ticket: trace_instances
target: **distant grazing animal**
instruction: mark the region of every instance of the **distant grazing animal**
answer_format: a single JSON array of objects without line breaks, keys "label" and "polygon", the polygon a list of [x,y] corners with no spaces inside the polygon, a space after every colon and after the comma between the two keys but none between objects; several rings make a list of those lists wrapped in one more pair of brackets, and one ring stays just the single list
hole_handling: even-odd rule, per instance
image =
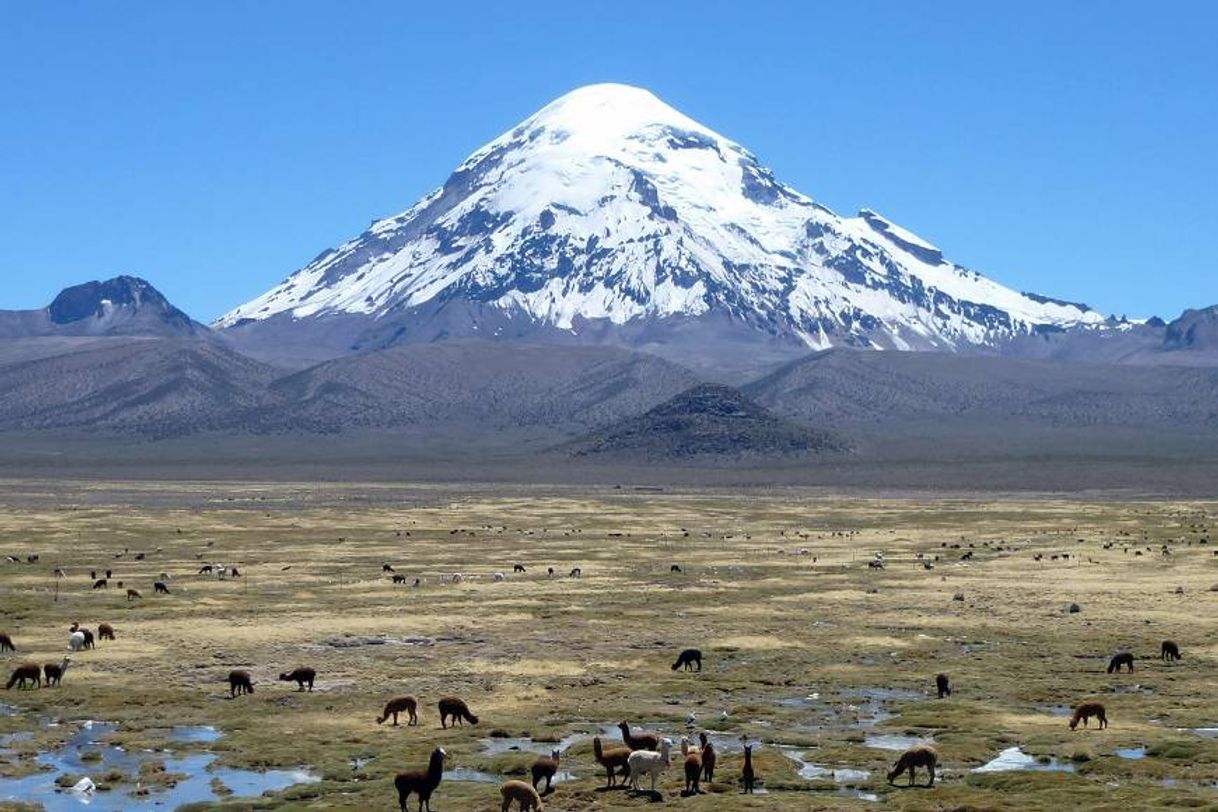
[{"label": "distant grazing animal", "polygon": [[18,666],[13,672],[6,686],[6,689],[12,689],[15,685],[20,689],[26,688],[26,682],[33,682],[36,687],[41,687],[41,669],[38,665],[30,663],[26,663]]},{"label": "distant grazing animal", "polygon": [[905,751],[899,758],[892,769],[887,774],[888,783],[892,784],[902,773],[909,771],[909,785],[912,786],[915,782],[915,773],[917,768],[924,767],[929,775],[928,787],[934,786],[935,770],[937,763],[937,754],[933,747],[926,745],[917,745]]},{"label": "distant grazing animal", "polygon": [[616,786],[617,781],[616,771],[620,768],[623,772],[623,779],[628,778],[628,759],[631,752],[630,748],[624,747],[611,748],[607,750],[603,749],[601,739],[597,736],[593,738],[594,759],[606,769],[607,787]]},{"label": "distant grazing animal", "polygon": [[514,565],[513,570],[514,573],[525,573],[526,569],[524,565],[518,563]]},{"label": "distant grazing animal", "polygon": [[280,674],[278,680],[287,682],[294,681],[298,684],[298,691],[304,691],[306,683],[310,692],[313,690],[316,673],[315,669],[307,667],[293,669],[293,671]]},{"label": "distant grazing animal", "polygon": [[464,579],[462,573],[454,573],[451,578],[452,583],[461,583]]},{"label": "distant grazing animal", "polygon": [[107,623],[100,623],[98,629],[98,640],[115,640],[115,637],[113,627]]},{"label": "distant grazing animal", "polygon": [[80,631],[75,631],[70,634],[68,643],[70,652],[78,652],[84,649],[86,640],[84,632]]},{"label": "distant grazing animal", "polygon": [[382,566],[382,573],[392,573],[396,570],[388,563],[384,563]]},{"label": "distant grazing animal", "polygon": [[1134,670],[1134,658],[1132,652],[1121,652],[1112,657],[1107,668],[1107,673],[1119,673],[1122,666],[1126,666],[1131,674]]},{"label": "distant grazing animal", "polygon": [[559,749],[553,749],[548,757],[543,756],[535,760],[531,767],[532,784],[535,789],[543,777],[547,783],[543,794],[549,794],[552,790],[552,781],[559,767],[561,754]]},{"label": "distant grazing animal", "polygon": [[417,577],[416,577],[412,585],[414,587],[418,587],[422,584],[421,578]]},{"label": "distant grazing animal", "polygon": [[91,649],[95,648],[95,642],[93,632],[89,629],[80,627],[79,624],[74,622],[69,631],[74,634],[78,632],[84,635],[83,649]]},{"label": "distant grazing animal", "polygon": [[684,758],[684,766],[685,788],[683,795],[692,795],[701,794],[700,785],[703,764],[700,750],[696,747],[692,747],[688,737],[682,737],[681,746],[681,751]]},{"label": "distant grazing animal", "polygon": [[412,695],[402,695],[393,698],[388,701],[381,716],[377,718],[377,723],[382,725],[391,715],[393,719],[392,725],[397,726],[399,713],[406,712],[409,718],[408,725],[418,725],[417,708],[417,698]]},{"label": "distant grazing animal", "polygon": [[670,764],[670,752],[672,741],[666,738],[660,741],[658,753],[643,749],[634,750],[628,758],[630,787],[636,791],[640,790],[639,782],[643,774],[651,774],[651,792],[655,792],[656,785],[659,774]]},{"label": "distant grazing animal", "polygon": [[709,783],[713,781],[714,772],[717,759],[717,755],[713,744],[709,739],[707,733],[704,732],[700,734],[700,741],[702,753],[703,773],[703,780]]},{"label": "distant grazing animal", "polygon": [[699,672],[702,670],[702,652],[698,649],[686,649],[680,652],[676,661],[671,667],[671,670],[675,671],[683,666],[685,670],[692,670],[695,663]]},{"label": "distant grazing animal", "polygon": [[947,696],[950,696],[951,692],[950,681],[947,675],[941,673],[936,676],[935,680],[938,694],[938,698],[942,699]]},{"label": "distant grazing animal", "polygon": [[[547,577],[553,577],[555,571],[553,567],[548,567],[547,570]],[[1215,554],[1218,554],[1218,551],[1215,551]]]},{"label": "distant grazing animal", "polygon": [[67,575],[66,571],[63,568],[57,567],[54,570],[54,576],[57,578],[65,578]]},{"label": "distant grazing animal", "polygon": [[404,584],[407,579],[405,575],[401,574],[394,574],[392,577],[392,583],[397,584]]},{"label": "distant grazing animal", "polygon": [[505,581],[506,577],[504,573],[500,572],[495,572],[493,575],[493,580],[496,582],[501,582]]},{"label": "distant grazing animal", "polygon": [[1161,645],[1161,659],[1165,661],[1176,661],[1181,659],[1179,648],[1176,642],[1169,640],[1164,640]]},{"label": "distant grazing animal", "polygon": [[681,567],[677,564],[672,564],[670,567],[670,573],[681,573],[682,571]]},{"label": "distant grazing animal", "polygon": [[543,812],[542,800],[536,789],[523,781],[515,780],[509,780],[500,786],[500,792],[502,797],[501,812],[508,812],[514,802],[518,802],[521,812],[532,810]]},{"label": "distant grazing animal", "polygon": [[580,578],[582,575],[582,569],[579,567],[575,567],[569,572],[569,577],[574,578]]},{"label": "distant grazing animal", "polygon": [[656,734],[645,732],[634,735],[631,733],[628,721],[624,721],[619,724],[619,728],[622,734],[623,741],[632,751],[641,750],[655,751],[658,748],[660,740]]},{"label": "distant grazing animal", "polygon": [[230,698],[244,693],[253,694],[254,690],[250,673],[244,670],[234,670],[229,673],[227,680],[230,686]]},{"label": "distant grazing animal", "polygon": [[447,754],[443,748],[436,748],[431,754],[427,770],[416,770],[400,772],[394,777],[394,785],[398,793],[400,812],[407,812],[407,802],[410,794],[415,793],[419,799],[419,812],[423,812],[424,808],[431,812],[430,798],[440,783],[442,778],[444,760]]},{"label": "distant grazing animal", "polygon": [[441,720],[442,728],[446,728],[446,721],[448,717],[452,717],[454,725],[463,725],[464,721],[478,725],[479,719],[469,711],[468,707],[464,700],[454,696],[446,696],[439,700],[438,704]]},{"label": "distant grazing animal", "polygon": [[48,687],[59,685],[64,674],[71,663],[71,657],[65,656],[59,664],[51,663],[44,664],[43,671],[45,678],[45,685]]},{"label": "distant grazing animal", "polygon": [[92,588],[94,590],[108,587],[108,579],[104,578],[99,578],[94,581]]},{"label": "distant grazing animal", "polygon": [[7,651],[16,651],[16,647],[11,637],[6,633],[0,633],[0,652]]},{"label": "distant grazing animal", "polygon": [[1107,725],[1106,710],[1102,703],[1090,701],[1079,704],[1076,708],[1069,724],[1069,729],[1075,730],[1081,720],[1086,729],[1090,718],[1094,717],[1098,719],[1100,729],[1104,729]]},{"label": "distant grazing animal", "polygon": [[154,581],[154,589],[155,593],[162,594],[171,594],[167,584],[162,581]]},{"label": "distant grazing animal", "polygon": [[742,782],[745,793],[750,794],[754,793],[755,782],[756,778],[754,767],[752,761],[752,751],[753,745],[745,743],[743,752],[744,754],[744,761],[742,769]]},{"label": "distant grazing animal", "polygon": [[126,597],[128,602],[134,599],[142,599],[142,596],[138,590],[130,588],[126,589]]},{"label": "distant grazing animal", "polygon": [[881,569],[881,570],[885,568],[884,561],[877,559],[873,559],[868,562],[868,567],[872,569]]},{"label": "distant grazing animal", "polygon": [[96,580],[97,577],[96,570],[91,570],[90,573],[90,579],[95,580]]},{"label": "distant grazing animal", "polygon": [[109,579],[113,577],[112,570],[108,568],[105,572],[106,578]]},{"label": "distant grazing animal", "polygon": [[206,564],[201,567],[198,572],[199,575],[208,574],[212,574],[214,571],[214,567],[210,564]]}]

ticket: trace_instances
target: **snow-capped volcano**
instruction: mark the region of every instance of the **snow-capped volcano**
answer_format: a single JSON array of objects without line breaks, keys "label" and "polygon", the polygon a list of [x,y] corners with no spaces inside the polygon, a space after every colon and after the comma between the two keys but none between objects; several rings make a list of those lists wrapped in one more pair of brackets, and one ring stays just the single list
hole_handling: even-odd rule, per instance
[{"label": "snow-capped volcano", "polygon": [[272,290],[218,319],[217,327],[300,327],[324,318],[343,320],[345,339],[355,344],[456,336],[569,338],[659,347],[685,338],[705,346],[706,337],[726,331],[800,351],[839,344],[894,349],[960,349],[989,345],[1048,327],[1101,323],[1102,316],[1084,306],[1017,292],[944,259],[939,249],[870,210],[845,218],[783,184],[747,150],[681,114],[645,90],[616,84],[586,86],[563,96],[468,157],[441,187],[403,213],[375,222],[364,234],[320,256]]}]

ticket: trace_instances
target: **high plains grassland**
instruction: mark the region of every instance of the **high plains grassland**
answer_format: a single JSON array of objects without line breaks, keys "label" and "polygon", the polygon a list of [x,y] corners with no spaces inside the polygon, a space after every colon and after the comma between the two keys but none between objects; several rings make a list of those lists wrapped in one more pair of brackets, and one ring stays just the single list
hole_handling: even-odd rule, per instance
[{"label": "high plains grassland", "polygon": [[[679,741],[686,732],[711,731],[720,754],[714,782],[687,798],[679,756],[661,777],[662,805],[690,810],[929,809],[1012,810],[1218,808],[1218,690],[1218,537],[1213,537],[1215,503],[1037,498],[857,497],[794,489],[647,491],[626,489],[9,482],[0,498],[0,546],[20,563],[0,562],[0,627],[19,647],[0,656],[4,679],[18,662],[56,662],[66,653],[69,624],[112,623],[118,639],[76,654],[61,687],[0,692],[2,738],[0,781],[34,772],[36,753],[54,750],[87,719],[116,723],[108,741],[142,757],[138,767],[91,777],[116,789],[140,781],[152,799],[176,778],[158,763],[172,755],[209,748],[223,767],[307,769],[321,780],[262,797],[223,800],[232,809],[395,809],[394,773],[424,766],[433,747],[448,750],[447,773],[432,799],[435,810],[499,810],[498,781],[523,776],[537,753],[563,742],[562,769],[574,774],[545,799],[547,811],[654,808],[656,798],[605,787],[588,736],[621,720]],[[942,769],[933,789],[888,786],[885,775],[904,740],[891,735],[934,741]],[[418,727],[375,723],[384,701],[405,692],[421,700]],[[446,693],[465,697],[480,724],[441,731],[435,702]],[[1110,727],[1070,730],[1064,713],[1087,698],[1106,704]],[[756,743],[755,766],[766,795],[740,793],[741,737]],[[1032,757],[1038,769],[972,772],[1012,746]],[[174,725],[213,725],[223,736],[213,743],[171,741]],[[252,672],[256,693],[230,700],[225,676],[237,667]],[[319,672],[312,694],[275,678],[303,664]],[[688,646],[704,653],[702,673],[670,670],[676,654]],[[1106,674],[1108,657],[1126,647],[1138,657],[1133,673]],[[223,580],[197,572],[208,561],[238,566],[242,577]],[[1157,657],[1162,639],[1178,641],[1184,659],[1168,665]],[[933,679],[941,671],[952,678],[952,697],[937,699]],[[89,571],[115,570],[108,589],[92,589]],[[170,594],[155,594],[152,583],[168,573]],[[396,586],[381,566],[387,563],[408,580]],[[885,568],[867,566],[881,551]]]}]

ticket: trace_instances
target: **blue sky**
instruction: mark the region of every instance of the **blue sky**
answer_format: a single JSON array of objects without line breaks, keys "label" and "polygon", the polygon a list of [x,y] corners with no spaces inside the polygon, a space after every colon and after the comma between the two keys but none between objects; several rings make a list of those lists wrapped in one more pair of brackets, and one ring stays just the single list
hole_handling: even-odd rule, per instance
[{"label": "blue sky", "polygon": [[0,308],[41,307],[64,285],[125,272],[145,276],[195,317],[206,320],[262,292],[326,248],[358,234],[371,220],[403,210],[441,181],[467,154],[552,99],[582,84],[613,80],[647,87],[673,106],[753,150],[782,180],[843,214],[869,206],[941,246],[949,257],[1014,287],[1089,303],[1105,312],[1173,316],[1186,307],[1218,303],[1218,3],[1050,2],[813,3],[589,2],[575,3],[231,2],[5,3],[0,11]]}]

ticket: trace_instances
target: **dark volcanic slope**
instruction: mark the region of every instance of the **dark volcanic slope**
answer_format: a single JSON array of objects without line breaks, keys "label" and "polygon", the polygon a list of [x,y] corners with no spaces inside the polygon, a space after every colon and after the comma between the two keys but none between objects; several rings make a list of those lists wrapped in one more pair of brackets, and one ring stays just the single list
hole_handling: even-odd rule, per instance
[{"label": "dark volcanic slope", "polygon": [[846,444],[834,436],[778,418],[745,397],[736,389],[718,384],[702,384],[680,394],[639,416],[621,421],[584,437],[564,448],[577,456],[608,454],[620,457],[636,456],[652,460],[713,456],[780,456],[812,452],[843,450]]},{"label": "dark volcanic slope", "polygon": [[64,289],[48,307],[36,310],[20,311],[0,311],[0,338],[25,338],[43,336],[113,336],[208,337],[212,334],[207,327],[192,320],[182,311],[174,306],[155,288],[144,280],[129,276],[121,276],[103,281],[94,281]]},{"label": "dark volcanic slope", "polygon": [[1020,420],[1046,426],[1126,426],[1147,429],[1212,429],[1218,426],[1218,369],[1074,364],[928,353],[885,353],[829,350],[787,365],[744,388],[746,394],[781,415],[822,425],[884,424],[913,419],[954,420],[992,420],[996,431],[1001,431],[1002,421]]}]

